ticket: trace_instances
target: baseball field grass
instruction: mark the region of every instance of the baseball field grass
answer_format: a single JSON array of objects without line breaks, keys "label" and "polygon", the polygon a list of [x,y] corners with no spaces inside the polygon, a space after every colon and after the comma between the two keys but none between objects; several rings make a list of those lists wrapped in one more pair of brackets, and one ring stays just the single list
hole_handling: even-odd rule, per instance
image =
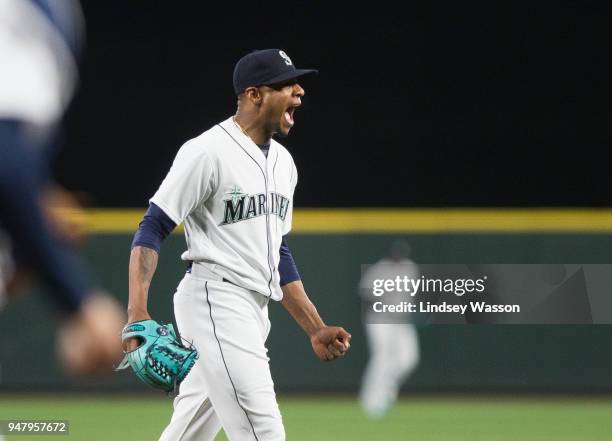
[{"label": "baseball field grass", "polygon": [[[375,421],[367,419],[360,410],[355,398],[346,396],[281,396],[279,400],[284,419],[288,441],[539,441],[612,441],[612,397],[519,397],[497,396],[462,397],[456,396],[404,396],[386,417]],[[70,434],[65,436],[7,436],[6,441],[76,440],[81,441],[142,441],[156,440],[171,414],[171,401],[159,396],[102,395],[66,396],[0,395],[0,419],[62,419],[70,421]],[[227,440],[222,432],[215,441]]]}]

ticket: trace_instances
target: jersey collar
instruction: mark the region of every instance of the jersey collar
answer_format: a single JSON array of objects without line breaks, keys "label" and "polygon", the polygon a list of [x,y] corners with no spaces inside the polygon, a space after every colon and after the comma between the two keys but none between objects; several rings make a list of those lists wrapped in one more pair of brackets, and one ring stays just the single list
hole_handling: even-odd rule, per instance
[{"label": "jersey collar", "polygon": [[269,167],[275,160],[277,153],[277,149],[274,140],[271,140],[270,144],[270,148],[268,152],[268,159],[266,162],[266,157],[257,144],[255,144],[253,140],[239,129],[234,122],[232,116],[221,123],[220,124],[228,133],[264,170]]}]

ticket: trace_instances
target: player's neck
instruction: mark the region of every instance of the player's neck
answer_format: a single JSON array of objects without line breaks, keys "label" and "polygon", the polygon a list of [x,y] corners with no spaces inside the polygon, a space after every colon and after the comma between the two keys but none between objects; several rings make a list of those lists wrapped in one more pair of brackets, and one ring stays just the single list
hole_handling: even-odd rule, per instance
[{"label": "player's neck", "polygon": [[262,145],[269,144],[271,140],[272,134],[267,132],[265,128],[260,124],[259,125],[255,118],[249,118],[248,116],[238,113],[233,117],[235,123],[240,130],[246,135],[251,138],[254,143],[258,145]]}]

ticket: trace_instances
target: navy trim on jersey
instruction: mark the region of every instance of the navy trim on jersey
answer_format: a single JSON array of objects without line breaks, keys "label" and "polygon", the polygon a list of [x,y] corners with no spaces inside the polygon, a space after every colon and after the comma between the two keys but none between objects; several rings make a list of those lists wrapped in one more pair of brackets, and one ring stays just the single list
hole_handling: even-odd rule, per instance
[{"label": "navy trim on jersey", "polygon": [[275,189],[276,189],[275,176],[275,168],[278,160],[279,154],[277,153],[273,167],[273,177]]},{"label": "navy trim on jersey", "polygon": [[208,282],[205,282],[206,298],[209,308],[210,317],[213,328],[213,332],[219,348],[224,366],[233,389],[235,396],[237,402],[239,406],[243,411],[251,427],[254,436],[256,441],[260,441],[257,436],[253,425],[249,417],[247,410],[241,404],[238,396],[237,391],[229,371],[224,355],[221,344],[216,332],[216,328],[212,313],[212,307],[209,299]]},{"label": "navy trim on jersey", "polygon": [[148,209],[139,225],[138,229],[134,236],[132,244],[132,249],[136,246],[143,246],[155,250],[158,254],[160,251],[161,243],[174,229],[177,225],[167,215],[162,209],[155,204],[151,202]]},{"label": "navy trim on jersey", "polygon": [[[287,243],[286,236],[283,236],[281,245],[279,251],[280,258],[279,260],[278,269],[280,277],[280,287],[284,286],[287,284],[301,279],[297,266]],[[277,154],[273,168],[273,172],[272,174],[275,188],[276,190],[275,175],[275,169],[279,155]]]},{"label": "navy trim on jersey", "polygon": [[[275,158],[274,164],[272,168],[272,177],[274,189],[275,192],[277,192],[276,178],[275,175],[275,168],[278,160],[279,154],[277,150],[277,154]],[[275,233],[277,233],[278,227],[278,220],[274,223],[275,229]]]},{"label": "navy trim on jersey", "polygon": [[[301,280],[295,261],[289,248],[286,239],[287,235],[283,236],[279,252],[280,256],[278,267],[280,278],[280,287],[284,286],[289,283],[293,282],[297,280]],[[275,175],[275,169],[279,155],[277,154],[273,167],[272,174],[275,188],[276,190]]]},{"label": "navy trim on jersey", "polygon": [[[236,139],[222,126],[219,124],[217,124],[247,155],[253,160],[260,170],[264,179],[265,188],[266,196],[266,200],[269,196],[268,189],[268,184],[266,174],[260,165]],[[269,214],[267,209],[266,212],[266,234],[268,254],[267,261],[270,272],[270,278],[268,284],[268,288],[270,293],[268,297],[272,296],[271,282],[273,278],[273,270],[270,264],[270,251],[269,222]]]},{"label": "navy trim on jersey", "polygon": [[289,248],[286,241],[286,236],[283,237],[280,249],[280,259],[278,268],[280,276],[280,285],[281,287],[287,284],[301,279],[296,265],[290,249]]}]

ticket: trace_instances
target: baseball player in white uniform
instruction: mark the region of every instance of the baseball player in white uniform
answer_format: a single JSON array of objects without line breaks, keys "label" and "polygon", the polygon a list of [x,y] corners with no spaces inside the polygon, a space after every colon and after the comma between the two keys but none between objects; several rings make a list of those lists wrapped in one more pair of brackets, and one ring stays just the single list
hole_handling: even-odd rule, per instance
[{"label": "baseball player in white uniform", "polygon": [[[231,441],[278,441],[286,438],[273,386],[265,342],[270,329],[267,311],[269,300],[280,301],[307,334],[318,358],[328,361],[344,355],[349,348],[351,336],[341,327],[326,326],[307,296],[284,237],[291,231],[293,200],[298,174],[291,155],[272,135],[287,136],[294,124],[294,113],[305,93],[297,79],[317,71],[297,69],[284,51],[276,49],[253,51],[239,60],[235,67],[233,81],[238,103],[236,114],[184,144],[180,149],[169,172],[150,202],[150,206],[135,236],[130,259],[128,322],[150,319],[147,309],[148,289],[156,267],[160,242],[177,224],[184,223],[187,250],[181,257],[191,265],[174,294],[175,315],[180,334],[195,346],[201,356],[182,384],[174,403],[174,414],[160,439],[166,441],[191,440],[212,441],[222,426]],[[127,349],[134,349],[138,342],[130,341]]]},{"label": "baseball player in white uniform", "polygon": [[[365,324],[365,328],[370,357],[363,376],[360,393],[360,402],[363,409],[370,418],[379,418],[384,416],[396,401],[402,385],[414,371],[419,363],[420,353],[418,335],[415,325],[408,323],[379,323],[372,316],[370,322]],[[417,279],[421,276],[419,269],[415,262],[407,258],[410,247],[405,241],[397,241],[392,244],[391,255],[380,260],[375,264],[369,267],[362,276],[359,287],[362,296],[366,302],[371,298],[373,280],[394,280],[397,275],[406,276],[411,279]],[[370,311],[369,314],[376,314]]]}]

